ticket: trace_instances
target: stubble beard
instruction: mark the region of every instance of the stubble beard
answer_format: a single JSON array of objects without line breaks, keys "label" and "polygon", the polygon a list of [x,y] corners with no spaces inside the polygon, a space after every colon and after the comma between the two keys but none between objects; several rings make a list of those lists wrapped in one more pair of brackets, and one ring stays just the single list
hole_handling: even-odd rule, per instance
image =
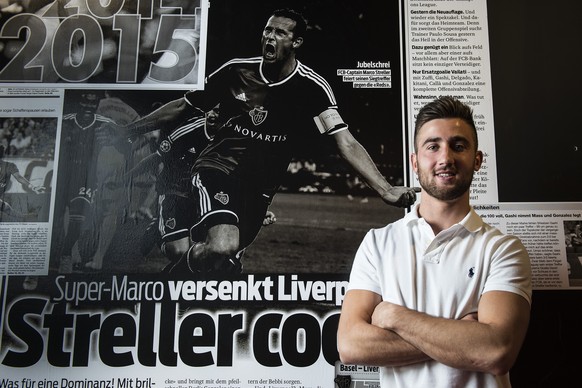
[{"label": "stubble beard", "polygon": [[421,188],[430,196],[443,201],[451,201],[459,198],[465,194],[469,189],[471,185],[474,173],[473,172],[466,178],[459,180],[452,186],[438,187],[434,179],[431,180],[432,175],[426,174],[418,170],[418,177]]}]

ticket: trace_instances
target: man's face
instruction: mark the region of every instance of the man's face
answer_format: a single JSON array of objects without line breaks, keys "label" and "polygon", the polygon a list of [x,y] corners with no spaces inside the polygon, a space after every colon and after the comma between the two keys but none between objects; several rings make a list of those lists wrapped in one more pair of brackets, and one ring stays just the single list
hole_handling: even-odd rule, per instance
[{"label": "man's face", "polygon": [[467,193],[471,184],[474,172],[480,169],[482,161],[482,153],[476,150],[476,146],[471,127],[463,120],[455,118],[449,119],[435,119],[424,124],[420,129],[416,140],[417,152],[411,155],[412,166],[418,176],[422,189],[430,196],[443,201],[452,201]]},{"label": "man's face", "polygon": [[92,93],[88,92],[83,94],[79,102],[80,108],[80,113],[90,114],[94,114],[98,107],[100,100],[97,94]]},{"label": "man's face", "polygon": [[263,32],[261,43],[262,43],[262,50],[263,58],[266,63],[270,63],[283,62],[289,58],[291,52],[301,45],[302,38],[295,39],[293,32],[296,24],[293,20],[283,17],[277,17],[273,16],[268,20]]},{"label": "man's face", "polygon": [[217,128],[218,122],[220,109],[220,105],[218,103],[217,105],[207,112],[206,113],[206,124],[208,129],[213,130]]}]

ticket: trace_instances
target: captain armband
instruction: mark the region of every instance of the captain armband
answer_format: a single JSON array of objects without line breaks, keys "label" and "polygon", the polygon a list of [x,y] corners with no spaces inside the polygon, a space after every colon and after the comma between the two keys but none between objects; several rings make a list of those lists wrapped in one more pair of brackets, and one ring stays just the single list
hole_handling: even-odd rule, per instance
[{"label": "captain armband", "polygon": [[315,123],[319,130],[321,134],[329,133],[333,132],[339,129],[347,127],[347,124],[344,122],[339,113],[336,109],[329,109],[314,117]]}]

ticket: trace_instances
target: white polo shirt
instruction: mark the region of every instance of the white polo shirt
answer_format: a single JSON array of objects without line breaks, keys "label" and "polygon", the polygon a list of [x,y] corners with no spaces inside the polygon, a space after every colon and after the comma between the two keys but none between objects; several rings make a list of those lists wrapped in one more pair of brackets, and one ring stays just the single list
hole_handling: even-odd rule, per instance
[{"label": "white polo shirt", "polygon": [[[462,221],[435,236],[431,228],[424,219],[419,218],[417,207],[403,218],[385,227],[369,231],[357,251],[350,277],[349,289],[369,290],[381,295],[383,299],[433,316],[456,319],[477,311],[480,298],[483,293],[494,290],[512,292],[522,296],[531,304],[531,272],[529,256],[518,238],[503,234],[497,229],[485,223],[472,209]],[[438,362],[432,361],[403,367],[381,368],[381,387],[479,387],[510,386],[508,375],[500,377],[487,374],[456,370]]]}]

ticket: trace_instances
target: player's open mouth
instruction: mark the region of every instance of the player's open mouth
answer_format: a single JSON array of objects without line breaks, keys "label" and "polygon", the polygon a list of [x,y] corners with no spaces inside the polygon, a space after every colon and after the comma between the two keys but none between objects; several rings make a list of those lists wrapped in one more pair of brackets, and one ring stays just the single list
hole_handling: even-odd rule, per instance
[{"label": "player's open mouth", "polygon": [[270,43],[266,43],[264,47],[264,57],[267,59],[271,59],[275,58],[276,50],[274,45]]}]

